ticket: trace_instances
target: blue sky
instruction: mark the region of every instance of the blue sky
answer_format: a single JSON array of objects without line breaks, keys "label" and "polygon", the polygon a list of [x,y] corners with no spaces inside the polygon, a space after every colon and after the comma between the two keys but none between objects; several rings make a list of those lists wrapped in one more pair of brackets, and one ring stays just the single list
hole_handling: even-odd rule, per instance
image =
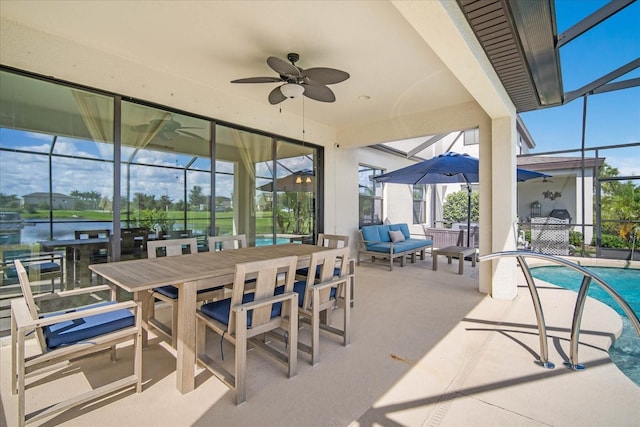
[{"label": "blue sky", "polygon": [[[564,91],[571,92],[640,57],[640,2],[636,2],[559,49],[560,53]],[[591,96],[587,100],[587,123],[585,135],[585,147],[595,147],[640,142],[640,87]],[[521,114],[522,118],[537,144],[533,153],[580,148],[582,140],[583,97],[561,106]],[[555,0],[558,35],[607,3],[605,0]],[[617,167],[625,174],[640,174],[640,149],[608,150],[599,155],[607,158],[607,162]],[[640,77],[639,68],[617,80],[624,80]]]}]

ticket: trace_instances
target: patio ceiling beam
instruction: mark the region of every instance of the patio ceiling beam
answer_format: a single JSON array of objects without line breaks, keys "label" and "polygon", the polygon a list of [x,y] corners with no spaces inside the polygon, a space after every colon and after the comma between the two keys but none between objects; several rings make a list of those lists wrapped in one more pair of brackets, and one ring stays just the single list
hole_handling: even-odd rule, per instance
[{"label": "patio ceiling beam", "polygon": [[640,78],[634,78],[618,82],[608,83],[593,91],[593,94],[597,94],[631,88],[632,87],[636,87],[640,86]]},{"label": "patio ceiling beam", "polygon": [[626,64],[577,90],[565,93],[565,99],[564,104],[568,103],[577,98],[587,94],[592,94],[596,93],[595,91],[610,82],[640,67],[640,58],[632,61]]},{"label": "patio ceiling beam", "polygon": [[558,36],[557,43],[557,47],[558,49],[610,17],[636,1],[637,0],[613,0],[595,12],[568,29]]},{"label": "patio ceiling beam", "polygon": [[413,149],[407,152],[407,158],[413,157],[414,156],[421,151],[429,147],[439,141],[443,138],[449,134],[447,133],[443,134],[439,134],[432,137],[428,139],[424,142]]}]

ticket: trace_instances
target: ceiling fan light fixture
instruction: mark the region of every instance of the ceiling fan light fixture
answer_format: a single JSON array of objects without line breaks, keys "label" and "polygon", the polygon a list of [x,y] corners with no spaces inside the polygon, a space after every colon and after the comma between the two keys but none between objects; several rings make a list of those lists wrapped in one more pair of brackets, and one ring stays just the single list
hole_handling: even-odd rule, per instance
[{"label": "ceiling fan light fixture", "polygon": [[292,83],[288,83],[280,87],[280,90],[285,97],[290,98],[294,98],[302,96],[304,92],[304,87],[298,84]]}]

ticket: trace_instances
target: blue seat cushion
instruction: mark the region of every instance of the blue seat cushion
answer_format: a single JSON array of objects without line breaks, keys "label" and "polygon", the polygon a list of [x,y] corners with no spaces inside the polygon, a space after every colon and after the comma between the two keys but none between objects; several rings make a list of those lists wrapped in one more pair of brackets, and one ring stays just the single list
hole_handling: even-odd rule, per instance
[{"label": "blue seat cushion", "polygon": [[[298,295],[298,303],[299,307],[303,307],[304,301],[304,295],[306,291],[307,281],[306,280],[300,281],[294,283],[294,290]],[[276,295],[284,293],[284,286],[280,286],[276,288]],[[333,287],[335,288],[331,288],[330,294],[330,298],[335,298],[336,294],[337,288]]]},{"label": "blue seat cushion", "polygon": [[[135,325],[135,317],[129,310],[125,309],[89,316],[83,318],[61,322],[43,328],[43,332],[47,348],[51,350],[61,346],[74,344],[83,341],[125,328]],[[117,303],[114,301],[109,301],[62,312],[65,313],[82,311],[103,306],[111,305]],[[41,318],[45,318],[61,314],[61,312],[44,314]]]},{"label": "blue seat cushion", "polygon": [[[229,298],[201,305],[201,312],[206,315],[225,325],[229,324],[230,311],[231,307],[231,299]],[[271,318],[277,317],[281,314],[282,304],[283,303],[279,302],[272,305]],[[254,300],[254,293],[248,293],[243,296],[242,303],[245,304]],[[249,310],[247,317],[247,327],[251,328],[253,310]],[[273,295],[283,294],[284,288],[279,293],[277,288]]]},{"label": "blue seat cushion", "polygon": [[[163,287],[154,288],[154,292],[161,294],[169,298],[177,300],[178,298],[178,288],[172,285],[162,286]],[[197,293],[199,294],[212,291],[218,289],[223,289],[223,285],[218,287],[198,290]]]},{"label": "blue seat cushion", "polygon": [[[44,262],[30,265],[25,267],[26,272],[29,273],[31,269],[31,271],[38,272],[41,274],[48,273],[57,272],[61,271],[60,264],[53,262]],[[14,266],[5,270],[5,274],[7,278],[18,278],[17,270]]]},{"label": "blue seat cushion", "polygon": [[[307,267],[296,270],[296,274],[299,275],[304,275],[304,276],[308,275],[308,267]],[[338,267],[334,268],[334,276],[339,276],[340,274],[340,269],[341,268]],[[320,276],[320,266],[318,266],[316,270],[316,278]]]}]

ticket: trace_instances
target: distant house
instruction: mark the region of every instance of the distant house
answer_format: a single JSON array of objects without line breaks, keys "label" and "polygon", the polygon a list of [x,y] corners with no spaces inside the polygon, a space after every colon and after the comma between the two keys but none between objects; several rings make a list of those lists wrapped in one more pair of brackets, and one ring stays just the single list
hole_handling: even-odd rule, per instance
[{"label": "distant house", "polygon": [[71,210],[75,209],[75,198],[61,193],[55,193],[39,192],[32,193],[22,196],[23,202],[23,207],[31,206],[36,207],[44,205],[49,206],[50,202],[52,209],[64,209]]}]

